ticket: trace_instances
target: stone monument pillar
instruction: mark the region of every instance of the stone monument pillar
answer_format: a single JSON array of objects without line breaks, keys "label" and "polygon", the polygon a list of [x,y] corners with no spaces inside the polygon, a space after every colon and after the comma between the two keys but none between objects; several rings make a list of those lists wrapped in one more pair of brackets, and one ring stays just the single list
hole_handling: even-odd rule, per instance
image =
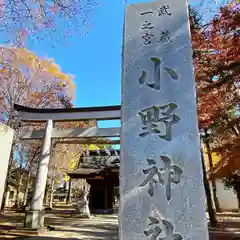
[{"label": "stone monument pillar", "polygon": [[[9,161],[11,150],[13,138],[14,130],[5,125],[1,123],[0,124],[0,168],[0,207],[2,204],[3,198],[6,181],[7,173],[8,169]],[[8,193],[7,191],[5,198],[5,199],[8,198]]]},{"label": "stone monument pillar", "polygon": [[53,122],[52,120],[48,120],[46,124],[44,141],[43,142],[41,152],[41,156],[39,160],[38,168],[35,185],[33,198],[32,202],[30,206],[30,210],[26,212],[25,221],[25,228],[38,229],[40,229],[44,227],[44,215],[43,202],[44,198],[48,171],[48,167],[50,158],[51,146],[51,137],[53,126]]},{"label": "stone monument pillar", "polygon": [[129,5],[126,10],[124,32],[123,55],[122,102],[122,122],[121,145],[120,178],[120,240],[140,239],[203,240],[208,240],[208,234],[205,216],[205,199],[200,152],[199,133],[197,123],[195,86],[192,57],[188,9],[187,0],[163,0],[143,4]]}]

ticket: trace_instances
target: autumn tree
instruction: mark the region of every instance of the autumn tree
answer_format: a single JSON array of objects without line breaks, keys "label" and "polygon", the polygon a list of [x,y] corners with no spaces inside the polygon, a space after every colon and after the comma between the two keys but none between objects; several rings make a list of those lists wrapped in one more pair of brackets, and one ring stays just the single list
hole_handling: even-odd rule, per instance
[{"label": "autumn tree", "polygon": [[220,14],[213,19],[200,30],[195,30],[192,32],[194,55],[195,73],[197,86],[199,114],[199,122],[201,128],[207,128],[225,114],[229,115],[229,111],[233,110],[239,102],[239,75],[240,69],[239,65],[240,57],[239,55],[240,51],[239,42],[240,44],[239,33],[239,11],[231,9],[227,6],[222,8]]},{"label": "autumn tree", "polygon": [[0,4],[0,25],[3,32],[8,36],[7,40],[14,39],[14,43],[19,45],[24,42],[26,38],[37,41],[48,38],[53,42],[57,42],[61,39],[63,40],[70,37],[74,34],[82,34],[88,30],[90,24],[91,14],[97,3],[95,0],[49,0],[51,1],[39,0],[35,1],[31,0],[20,0],[12,2],[11,0],[2,0]]},{"label": "autumn tree", "polygon": [[[15,156],[18,155],[15,158],[14,165],[15,166],[10,169],[15,173],[10,176],[17,184],[16,186],[17,188],[14,207],[16,209],[26,206],[27,202],[29,188],[33,186],[32,185],[36,175],[37,163],[40,156],[40,146],[41,146],[39,141],[32,141],[31,144],[20,142],[18,145],[17,151],[15,151]],[[23,194],[23,199],[20,199],[20,192],[24,193]]]},{"label": "autumn tree", "polygon": [[48,203],[50,209],[51,208],[53,207],[53,199],[57,184],[61,183],[63,181],[67,182],[69,180],[67,179],[66,178],[66,173],[70,167],[75,167],[76,163],[79,159],[80,153],[75,147],[73,150],[73,146],[69,144],[53,144],[54,146],[52,147],[51,156],[48,172],[48,182],[49,182],[47,191],[46,192],[47,196],[46,199],[46,203]]},{"label": "autumn tree", "polygon": [[228,5],[221,8],[219,13],[207,23],[203,24],[197,28],[192,28],[192,40],[194,55],[195,76],[197,87],[199,124],[200,128],[205,130],[210,129],[211,133],[208,139],[211,146],[211,151],[215,151],[220,155],[223,160],[228,162],[227,172],[221,172],[221,177],[228,175],[229,177],[236,169],[236,164],[233,168],[229,167],[234,165],[233,163],[239,156],[236,149],[239,148],[239,118],[236,113],[235,116],[231,113],[236,112],[239,103],[240,65],[240,40],[239,36],[240,22],[240,17],[239,10],[236,6]]},{"label": "autumn tree", "polygon": [[[18,104],[30,107],[47,108],[51,108],[62,107],[62,103],[59,98],[59,95],[73,97],[73,90],[74,88],[72,76],[62,73],[58,65],[56,65],[52,59],[43,59],[38,57],[33,53],[25,49],[13,48],[1,46],[0,51],[0,110],[5,116],[4,123],[14,129],[14,137],[12,150],[12,154],[15,152],[21,152],[21,142],[18,138],[20,131],[25,131],[28,129],[37,129],[43,127],[42,124],[24,124],[19,121],[17,112],[13,108],[14,104]],[[9,165],[9,169],[8,173],[10,173],[14,158],[12,157]],[[35,150],[31,149],[31,151],[38,151],[38,147]],[[9,175],[7,179],[11,179]]]}]

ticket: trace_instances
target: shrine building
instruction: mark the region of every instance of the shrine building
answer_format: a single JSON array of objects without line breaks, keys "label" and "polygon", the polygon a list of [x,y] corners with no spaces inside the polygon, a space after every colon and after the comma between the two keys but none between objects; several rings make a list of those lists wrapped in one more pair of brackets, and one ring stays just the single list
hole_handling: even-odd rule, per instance
[{"label": "shrine building", "polygon": [[110,149],[112,150],[92,150],[87,153],[89,154],[81,155],[77,168],[74,170],[67,172],[71,179],[86,179],[87,183],[90,184],[89,203],[89,208],[92,213],[109,213],[113,212],[114,194],[114,188],[119,186],[119,176],[120,150]]}]

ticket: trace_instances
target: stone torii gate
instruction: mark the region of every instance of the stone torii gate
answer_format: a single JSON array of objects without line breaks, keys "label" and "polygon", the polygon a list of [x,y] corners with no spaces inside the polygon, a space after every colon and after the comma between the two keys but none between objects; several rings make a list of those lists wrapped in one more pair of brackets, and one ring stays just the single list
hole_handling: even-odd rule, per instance
[{"label": "stone torii gate", "polygon": [[19,112],[19,117],[21,121],[28,122],[37,122],[46,123],[45,130],[29,130],[21,133],[20,139],[25,140],[43,139],[40,161],[39,159],[33,198],[30,208],[26,213],[25,220],[25,228],[39,229],[44,227],[44,215],[43,202],[46,185],[49,161],[50,160],[51,144],[51,139],[56,139],[56,143],[73,144],[90,144],[94,143],[115,144],[120,144],[120,139],[114,140],[109,139],[104,141],[103,138],[112,138],[110,137],[119,138],[120,136],[120,127],[110,128],[105,128],[91,127],[86,129],[82,128],[66,129],[59,130],[54,128],[54,123],[59,121],[64,122],[70,121],[93,120],[115,120],[121,118],[121,106],[100,107],[82,108],[54,109],[40,109],[30,108],[19,105],[14,105],[14,109]]}]

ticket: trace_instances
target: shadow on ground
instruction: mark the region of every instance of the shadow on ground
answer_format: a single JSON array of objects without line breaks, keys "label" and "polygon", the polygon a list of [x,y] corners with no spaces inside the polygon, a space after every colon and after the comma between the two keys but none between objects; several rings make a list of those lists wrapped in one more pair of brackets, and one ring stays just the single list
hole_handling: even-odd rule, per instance
[{"label": "shadow on ground", "polygon": [[[23,226],[24,218],[24,213],[15,213],[10,211],[0,215],[0,239],[32,240],[55,240],[59,239],[78,240],[118,240],[118,228],[117,215],[114,214],[110,215],[97,215],[92,219],[82,219],[74,213],[74,209],[70,206],[63,205],[65,206],[58,206],[51,210],[46,211],[45,220],[45,226],[51,226],[53,231],[45,231],[37,235],[37,234],[33,232],[22,231],[18,228]],[[235,213],[219,214],[218,219],[220,220],[218,228],[210,228],[210,240],[240,240],[239,236],[234,235],[234,232],[240,231],[240,215]]]},{"label": "shadow on ground", "polygon": [[9,222],[10,223],[13,225],[16,225],[18,223],[23,223],[24,219],[24,214],[15,213],[15,212],[10,211],[6,213],[1,213],[0,216],[0,226],[3,223]]}]

